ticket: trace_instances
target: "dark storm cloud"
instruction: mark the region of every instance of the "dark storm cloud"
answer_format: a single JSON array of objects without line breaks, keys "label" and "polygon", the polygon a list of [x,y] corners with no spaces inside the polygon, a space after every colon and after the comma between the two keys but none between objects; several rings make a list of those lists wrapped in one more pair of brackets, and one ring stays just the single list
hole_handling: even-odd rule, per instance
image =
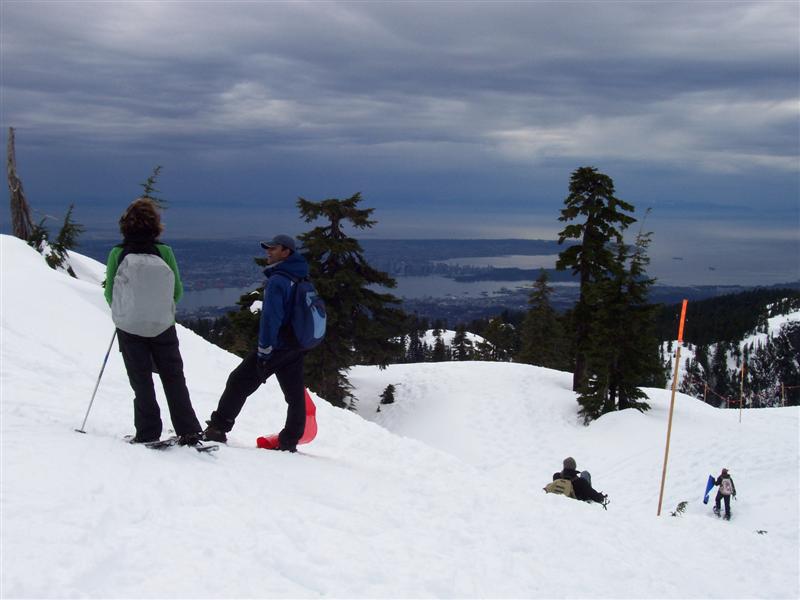
[{"label": "dark storm cloud", "polygon": [[50,140],[82,132],[117,145],[158,136],[192,153],[204,144],[231,147],[306,145],[337,152],[340,146],[397,144],[401,155],[411,147],[445,143],[473,146],[524,162],[554,156],[574,157],[578,146],[593,148],[598,139],[624,127],[642,142],[625,139],[614,155],[628,159],[676,160],[696,152],[705,154],[701,168],[742,168],[755,156],[759,165],[786,169],[796,153],[797,50],[797,4],[788,3],[341,3],[138,3],[8,2],[4,4],[4,94],[6,120]]},{"label": "dark storm cloud", "polygon": [[290,214],[296,195],[329,196],[363,191],[370,202],[392,215],[391,235],[414,235],[419,211],[438,212],[474,235],[482,228],[489,236],[544,231],[532,212],[554,216],[547,230],[552,235],[571,169],[589,163],[613,176],[622,197],[684,219],[695,213],[719,221],[731,215],[755,228],[750,208],[759,202],[783,229],[797,218],[799,5],[794,2],[45,2],[2,1],[2,125],[18,127],[18,151],[27,187],[42,199],[78,196],[92,180],[92,199],[111,196],[127,199],[154,163],[166,165],[162,184],[178,212],[182,201],[195,207],[227,206],[231,230],[251,206],[278,206]]}]

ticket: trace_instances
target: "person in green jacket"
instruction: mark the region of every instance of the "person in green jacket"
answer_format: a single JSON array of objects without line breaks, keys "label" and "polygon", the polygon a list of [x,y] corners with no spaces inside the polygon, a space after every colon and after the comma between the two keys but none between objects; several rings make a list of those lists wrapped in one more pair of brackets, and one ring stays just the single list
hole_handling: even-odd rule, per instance
[{"label": "person in green jacket", "polygon": [[164,390],[174,430],[181,444],[196,445],[200,440],[202,430],[192,405],[185,380],[175,323],[175,303],[180,300],[183,290],[176,260],[172,249],[158,240],[163,230],[157,205],[149,198],[138,198],[126,210],[118,222],[124,241],[111,249],[107,262],[105,296],[112,310],[112,318],[117,328],[119,344],[130,383],[134,393],[134,414],[135,434],[131,439],[132,444],[160,440],[162,424],[152,376],[154,370],[159,374]]}]

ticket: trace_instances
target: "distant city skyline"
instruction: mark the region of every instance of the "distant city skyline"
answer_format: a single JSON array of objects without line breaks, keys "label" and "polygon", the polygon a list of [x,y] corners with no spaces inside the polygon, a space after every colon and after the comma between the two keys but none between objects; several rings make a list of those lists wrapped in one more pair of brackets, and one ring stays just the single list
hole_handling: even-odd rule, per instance
[{"label": "distant city skyline", "polygon": [[[377,238],[555,238],[571,171],[588,164],[613,178],[619,197],[635,205],[638,219],[653,208],[643,228],[653,232],[653,262],[679,256],[721,269],[777,267],[776,272],[800,274],[800,9],[798,2],[124,2],[28,2],[4,0],[0,5],[2,27],[1,126],[15,128],[18,171],[37,220],[51,214],[54,228],[71,202],[88,238],[114,237],[117,219],[156,165],[164,167],[157,188],[170,205],[164,216],[168,238],[260,237],[281,231],[296,235],[314,225],[301,222],[295,204],[298,195],[314,201],[361,192],[379,225],[358,235]],[[0,227],[8,232],[8,202],[0,203]]]}]

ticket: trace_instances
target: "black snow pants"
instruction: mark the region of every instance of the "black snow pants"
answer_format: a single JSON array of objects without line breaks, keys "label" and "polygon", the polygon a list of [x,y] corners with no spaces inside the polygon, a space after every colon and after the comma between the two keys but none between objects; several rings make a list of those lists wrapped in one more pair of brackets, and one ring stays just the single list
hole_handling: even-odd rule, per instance
[{"label": "black snow pants", "polygon": [[283,393],[287,405],[287,414],[284,427],[279,434],[279,440],[282,447],[294,448],[304,432],[306,419],[304,376],[304,359],[305,351],[298,349],[284,349],[273,351],[263,366],[259,368],[257,352],[253,351],[245,357],[238,367],[230,374],[216,411],[213,412],[210,419],[213,426],[226,432],[231,430],[248,397],[256,391],[271,375],[275,375]]},{"label": "black snow pants", "polygon": [[162,382],[174,430],[177,435],[196,433],[202,430],[191,403],[183,371],[183,366],[176,329],[174,325],[155,337],[145,337],[136,335],[117,329],[119,344],[130,383],[135,394],[134,403],[134,420],[137,438],[144,440],[158,439],[162,432],[162,424],[153,381],[152,373],[154,365]]},{"label": "black snow pants", "polygon": [[724,500],[725,508],[725,514],[730,518],[730,500],[731,496],[722,494],[721,491],[718,491],[715,500],[715,511],[719,514],[720,508],[721,500]]},{"label": "black snow pants", "polygon": [[572,481],[575,494],[577,499],[582,500],[591,500],[595,502],[602,503],[604,499],[603,494],[597,491],[593,488],[588,480],[582,477],[578,477]]}]

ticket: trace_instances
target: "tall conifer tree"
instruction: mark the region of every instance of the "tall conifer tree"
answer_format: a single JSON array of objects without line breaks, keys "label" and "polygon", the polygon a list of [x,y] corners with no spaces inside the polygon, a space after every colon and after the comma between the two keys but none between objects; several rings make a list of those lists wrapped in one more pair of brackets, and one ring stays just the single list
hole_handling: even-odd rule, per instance
[{"label": "tall conifer tree", "polygon": [[306,360],[306,375],[309,386],[333,405],[352,408],[354,401],[346,374],[347,369],[356,364],[375,364],[384,368],[399,350],[405,315],[397,306],[400,301],[392,294],[375,291],[375,287],[395,288],[396,282],[389,275],[370,266],[364,257],[362,248],[358,241],[344,231],[346,225],[358,229],[372,228],[377,222],[370,218],[374,209],[362,209],[358,207],[361,200],[360,192],[346,199],[327,199],[316,203],[299,197],[297,204],[302,217],[308,223],[321,218],[325,223],[300,236],[310,268],[310,275],[327,308],[327,332],[323,343],[309,354]]},{"label": "tall conifer tree", "polygon": [[[573,379],[573,390],[581,391],[588,382],[587,365],[592,324],[595,310],[590,297],[590,286],[607,278],[616,261],[611,242],[622,243],[623,231],[636,220],[625,213],[634,211],[633,205],[616,198],[612,179],[593,167],[580,167],[572,173],[568,196],[565,200],[559,221],[569,223],[559,234],[559,244],[569,240],[579,240],[576,244],[570,246],[560,253],[556,266],[560,270],[570,269],[581,278],[579,299],[573,311],[575,342],[575,367]],[[572,222],[580,218],[580,222]]]},{"label": "tall conifer tree", "polygon": [[647,397],[638,386],[664,387],[665,381],[658,349],[658,339],[655,333],[655,313],[658,308],[648,303],[648,290],[655,280],[646,276],[646,267],[649,262],[647,252],[651,233],[639,233],[633,249],[619,243],[616,247],[615,260],[609,271],[608,277],[589,286],[587,297],[594,308],[592,325],[586,347],[588,381],[580,395],[581,413],[586,423],[607,412],[632,408],[643,411],[650,408],[643,399]]},{"label": "tall conifer tree", "polygon": [[616,394],[618,410],[633,408],[643,411],[651,408],[643,400],[647,396],[638,388],[642,386],[663,387],[666,382],[663,376],[663,368],[658,352],[659,344],[655,329],[655,321],[658,307],[650,304],[648,294],[656,280],[647,276],[647,267],[650,261],[647,251],[651,242],[652,232],[640,232],[637,236],[629,261],[629,266],[623,273],[621,304],[617,319],[613,324],[613,344],[616,348],[611,377],[612,392]]}]

